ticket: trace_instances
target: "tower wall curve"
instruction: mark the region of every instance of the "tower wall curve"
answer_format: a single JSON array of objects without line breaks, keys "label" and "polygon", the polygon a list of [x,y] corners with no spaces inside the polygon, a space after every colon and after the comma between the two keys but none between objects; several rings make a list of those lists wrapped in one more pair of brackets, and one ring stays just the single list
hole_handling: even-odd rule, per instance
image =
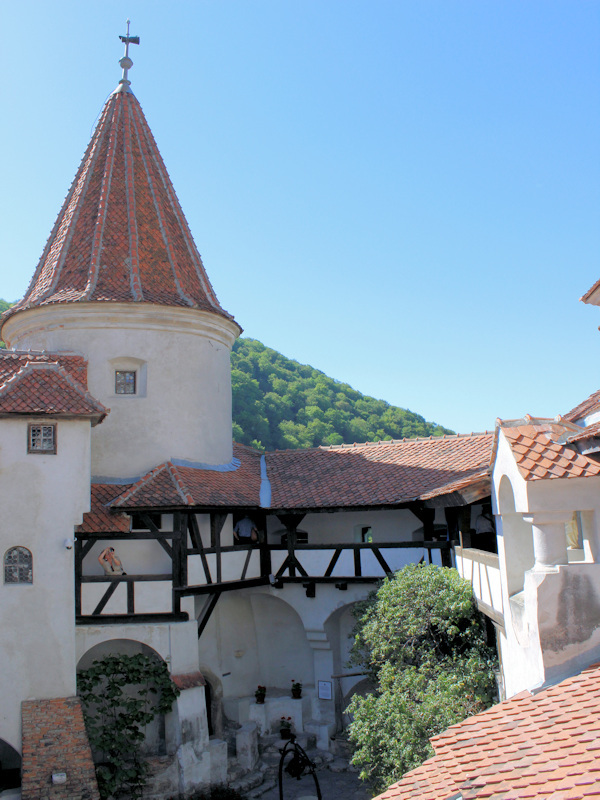
[{"label": "tower wall curve", "polygon": [[23,310],[6,320],[3,331],[7,345],[19,350],[30,349],[58,352],[70,351],[83,355],[88,362],[88,390],[110,410],[108,417],[92,430],[92,474],[94,478],[135,478],[144,474],[156,465],[172,459],[215,465],[230,464],[232,457],[230,352],[239,330],[236,323],[222,316],[198,309],[162,306],[144,303],[75,303],[49,305]]}]

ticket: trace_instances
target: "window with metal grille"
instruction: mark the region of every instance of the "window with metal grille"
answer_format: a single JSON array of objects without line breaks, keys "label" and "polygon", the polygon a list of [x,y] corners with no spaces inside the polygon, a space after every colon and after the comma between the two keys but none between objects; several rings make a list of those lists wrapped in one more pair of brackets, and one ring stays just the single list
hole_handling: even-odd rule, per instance
[{"label": "window with metal grille", "polygon": [[117,370],[115,373],[115,394],[122,394],[131,395],[136,394],[136,371]]},{"label": "window with metal grille", "polygon": [[32,583],[32,554],[27,548],[19,546],[8,549],[4,556],[4,580],[5,584]]},{"label": "window with metal grille", "polygon": [[28,453],[56,454],[56,425],[50,425],[30,424],[28,427]]}]

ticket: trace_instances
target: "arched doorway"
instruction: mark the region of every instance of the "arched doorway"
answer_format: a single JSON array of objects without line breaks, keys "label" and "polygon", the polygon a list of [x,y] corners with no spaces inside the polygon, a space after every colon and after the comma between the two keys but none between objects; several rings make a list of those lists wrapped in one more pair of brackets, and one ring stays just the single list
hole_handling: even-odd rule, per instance
[{"label": "arched doorway", "polygon": [[524,521],[522,513],[516,512],[515,507],[515,499],[512,485],[507,475],[503,475],[500,482],[498,497],[498,509],[501,520],[501,528],[499,532],[503,539],[503,547],[506,569],[508,596],[512,597],[523,590],[525,572],[533,567],[534,562],[533,537],[531,524]]},{"label": "arched doorway", "polygon": [[[79,661],[77,667],[78,673],[87,669],[96,661],[100,661],[107,656],[122,655],[132,656],[138,654],[144,655],[158,662],[163,661],[154,649],[143,643],[135,640],[121,639],[113,639],[101,642],[86,651]],[[154,719],[145,729],[145,740],[141,751],[148,756],[161,756],[167,754],[165,714],[157,714]],[[102,753],[93,753],[95,763],[102,759]],[[148,703],[156,703],[158,699],[150,699]],[[130,690],[135,694],[135,687]]]},{"label": "arched doorway", "polygon": [[336,709],[336,716],[338,727],[344,729],[349,721],[344,712],[352,696],[357,693],[363,695],[374,690],[372,683],[363,675],[358,667],[349,664],[350,654],[352,646],[352,633],[356,621],[353,613],[356,603],[349,603],[338,608],[328,617],[324,624],[325,630],[333,652],[334,675],[348,677],[337,677],[334,682]]},{"label": "arched doorway", "polygon": [[21,785],[21,757],[17,751],[9,744],[0,738],[0,798],[4,792],[13,789],[18,789]]}]

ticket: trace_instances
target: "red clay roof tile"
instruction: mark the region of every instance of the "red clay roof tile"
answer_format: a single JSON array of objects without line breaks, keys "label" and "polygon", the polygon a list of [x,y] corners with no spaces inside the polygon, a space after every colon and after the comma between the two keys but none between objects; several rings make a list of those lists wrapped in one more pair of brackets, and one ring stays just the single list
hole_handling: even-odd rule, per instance
[{"label": "red clay roof tile", "polygon": [[128,532],[130,528],[130,519],[128,515],[121,513],[112,513],[109,505],[111,501],[128,489],[130,485],[100,484],[91,484],[91,511],[83,514],[83,523],[77,527],[77,531],[89,533],[98,532]]},{"label": "red clay roof tile", "polygon": [[141,302],[201,309],[232,319],[221,307],[212,288],[160,154],[138,101],[131,92],[116,92],[109,97],[24,298],[5,313],[4,319],[23,309],[54,303],[91,302]]},{"label": "red clay roof tile", "polygon": [[[345,507],[376,505],[393,505],[419,498],[423,499],[465,490],[475,485],[489,483],[488,464],[493,434],[479,434],[363,444],[359,445],[266,453],[265,457],[272,495],[270,508],[308,508],[316,506]],[[112,508],[189,507],[260,507],[261,452],[234,443],[234,456],[241,462],[235,470],[223,471],[178,465],[168,462],[160,465],[113,498]]]},{"label": "red clay roof tile", "polygon": [[571,422],[575,422],[582,419],[587,416],[592,412],[600,409],[600,390],[593,393],[587,398],[572,409],[566,414],[562,415],[561,419]]},{"label": "red clay roof tile", "polygon": [[[591,477],[600,475],[600,464],[584,455],[578,453],[570,443],[572,435],[579,436],[572,424],[546,420],[532,420],[532,424],[525,426],[520,425],[514,426],[509,422],[499,421],[499,425],[510,446],[520,472],[525,480],[582,477]],[[522,446],[528,439],[533,445],[526,449]]]},{"label": "red clay roof tile", "polygon": [[[459,792],[464,800],[526,800],[557,800],[562,797],[578,800],[600,796],[600,761],[597,756],[600,745],[600,718],[596,712],[600,703],[600,665],[594,665],[583,672],[534,695],[523,693],[457,725],[432,739],[436,755],[418,768],[408,773],[379,797],[388,800],[410,800],[414,798],[444,800]],[[438,793],[426,794],[433,781],[439,789]]]},{"label": "red clay roof tile", "polygon": [[[9,368],[4,370],[4,379],[0,385],[0,414],[16,414],[89,417],[94,425],[102,421],[109,411],[90,395],[81,383],[74,379],[67,369],[59,363],[55,362],[28,360],[8,357],[6,361]],[[0,364],[5,360],[0,355]]]},{"label": "red clay roof tile", "polygon": [[268,477],[271,483],[273,508],[307,508],[391,505],[453,492],[486,478],[490,458],[493,435],[488,433],[461,436],[449,436],[336,446],[302,450],[274,451],[266,455]]},{"label": "red clay roof tile", "polygon": [[239,460],[239,467],[228,471],[222,471],[175,465],[170,462],[158,466],[134,484],[128,487],[112,500],[111,507],[117,509],[128,509],[158,507],[217,507],[221,506],[236,507],[258,507],[260,503],[260,463],[261,453],[251,448],[234,443],[234,457]]},{"label": "red clay roof tile", "polygon": [[597,422],[582,428],[580,431],[574,433],[568,438],[568,442],[572,443],[586,439],[600,437],[600,422]]},{"label": "red clay roof tile", "polygon": [[0,350],[0,386],[4,384],[9,378],[21,370],[23,366],[31,363],[60,364],[68,372],[71,377],[87,391],[87,363],[82,356],[67,354],[58,354],[35,351]]}]

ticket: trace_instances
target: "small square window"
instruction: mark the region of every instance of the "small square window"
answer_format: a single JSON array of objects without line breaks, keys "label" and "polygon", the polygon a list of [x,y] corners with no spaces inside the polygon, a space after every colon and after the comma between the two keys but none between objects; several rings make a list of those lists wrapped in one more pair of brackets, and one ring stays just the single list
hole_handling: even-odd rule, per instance
[{"label": "small square window", "polygon": [[372,526],[361,526],[360,530],[361,540],[362,543],[372,543],[373,540],[372,535]]},{"label": "small square window", "polygon": [[40,425],[30,424],[28,427],[28,453],[56,454],[56,425]]},{"label": "small square window", "polygon": [[123,394],[132,395],[136,394],[136,371],[127,371],[117,370],[115,373],[115,394]]}]

